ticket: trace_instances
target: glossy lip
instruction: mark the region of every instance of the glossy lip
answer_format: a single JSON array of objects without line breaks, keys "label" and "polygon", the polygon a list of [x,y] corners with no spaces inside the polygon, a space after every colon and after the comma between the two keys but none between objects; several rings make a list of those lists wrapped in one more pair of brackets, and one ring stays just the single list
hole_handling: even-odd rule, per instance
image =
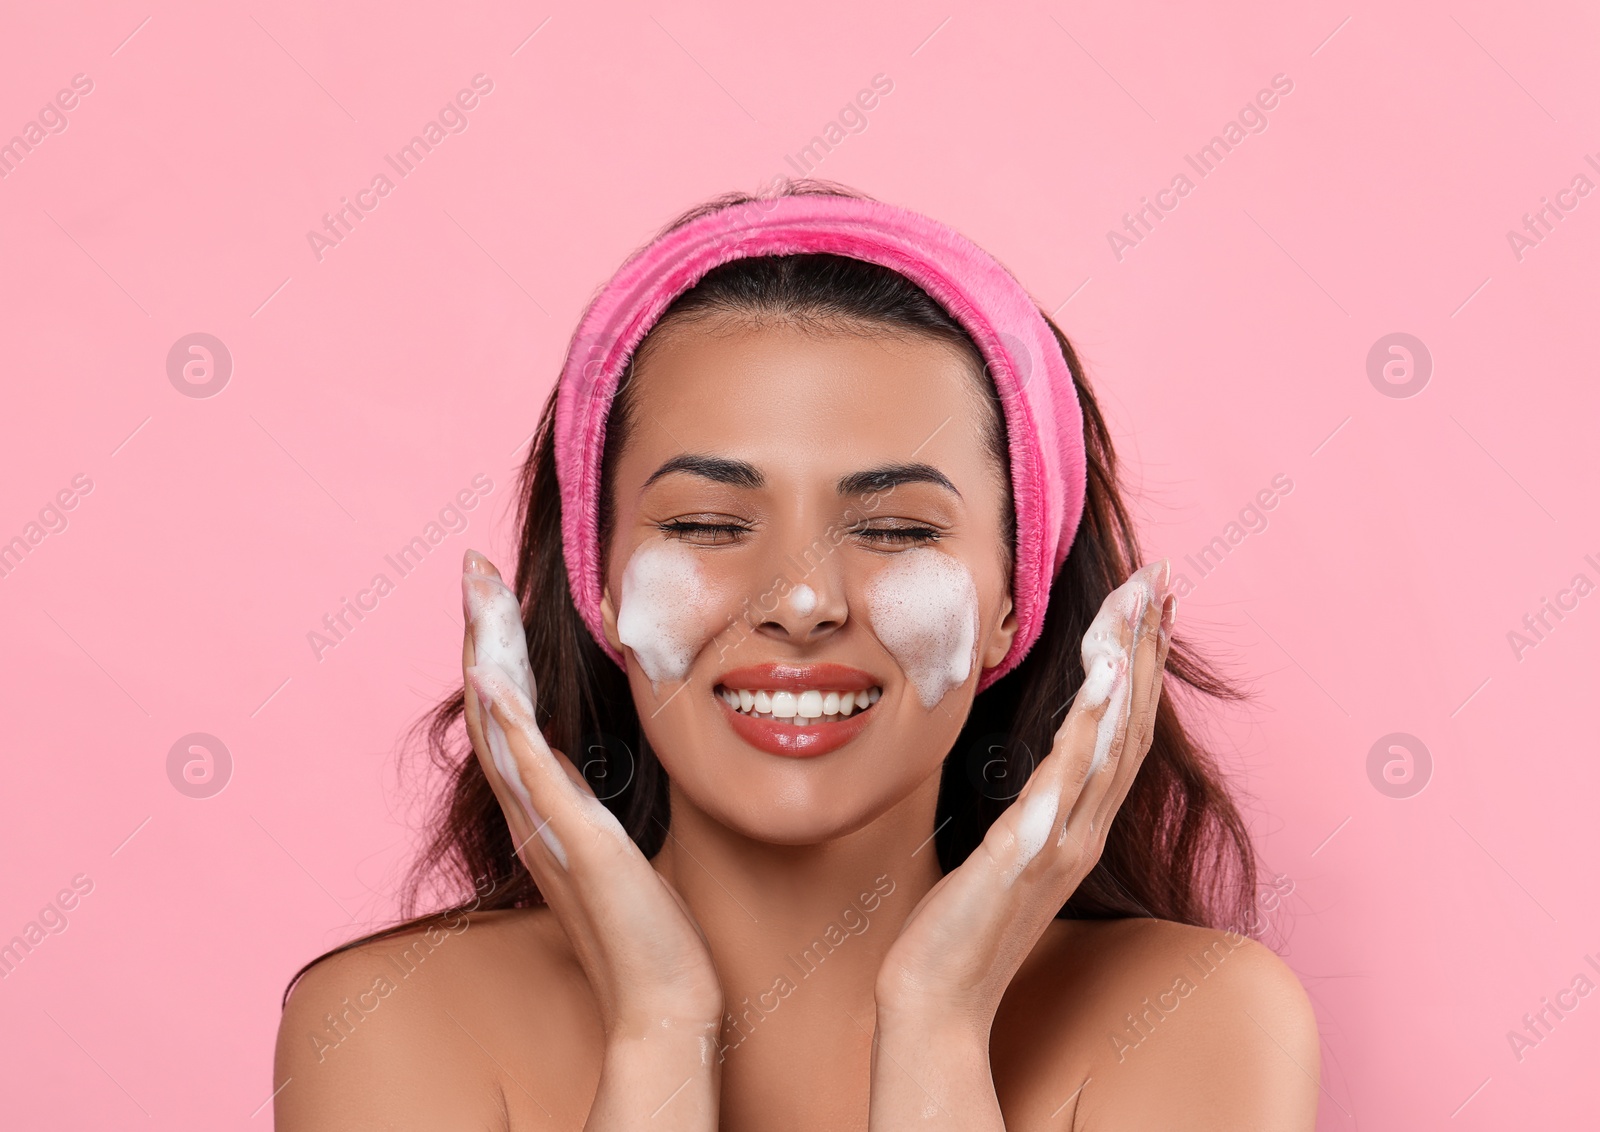
[{"label": "glossy lip", "polygon": [[806,664],[786,663],[772,663],[748,666],[731,670],[717,679],[716,684],[726,688],[764,689],[800,691],[809,690],[839,690],[860,691],[882,686],[882,682],[867,672],[837,663],[819,662]]},{"label": "glossy lip", "polygon": [[735,733],[753,746],[774,755],[799,758],[819,756],[838,749],[855,738],[871,722],[877,703],[856,710],[846,720],[822,722],[803,727],[756,718],[736,711],[715,691],[717,687],[800,691],[813,690],[861,691],[883,686],[874,676],[861,670],[834,663],[791,664],[777,663],[742,667],[723,674],[713,687],[713,696]]},{"label": "glossy lip", "polygon": [[735,733],[753,746],[774,755],[800,758],[818,756],[835,750],[854,739],[872,720],[877,704],[872,704],[841,721],[818,723],[803,727],[745,715],[735,710],[718,694],[713,696]]}]

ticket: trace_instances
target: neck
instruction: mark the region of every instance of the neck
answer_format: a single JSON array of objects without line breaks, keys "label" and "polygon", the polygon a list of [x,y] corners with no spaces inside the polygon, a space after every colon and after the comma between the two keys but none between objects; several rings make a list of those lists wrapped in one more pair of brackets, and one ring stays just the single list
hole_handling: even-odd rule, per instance
[{"label": "neck", "polygon": [[[733,1049],[763,1029],[776,1035],[807,1017],[838,1016],[841,1010],[869,1033],[874,1019],[873,986],[884,955],[912,910],[941,876],[932,838],[940,777],[936,773],[910,796],[859,830],[815,845],[776,845],[742,835],[693,805],[674,785],[671,790],[672,829],[652,864],[674,886],[705,934],[723,986],[726,1008],[723,1042]],[[773,1025],[779,1012],[787,1024]]]}]

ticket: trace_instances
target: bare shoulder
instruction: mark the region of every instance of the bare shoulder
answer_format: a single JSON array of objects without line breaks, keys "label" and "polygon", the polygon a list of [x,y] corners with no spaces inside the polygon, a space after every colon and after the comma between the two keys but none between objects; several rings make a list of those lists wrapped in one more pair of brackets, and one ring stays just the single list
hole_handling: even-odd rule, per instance
[{"label": "bare shoulder", "polygon": [[587,983],[555,920],[545,909],[467,913],[362,944],[319,962],[294,985],[279,1026],[274,1073],[276,1127],[281,1130],[328,1127],[401,1129],[449,1126],[558,1128],[580,1126],[598,1078],[601,1036]]},{"label": "bare shoulder", "polygon": [[[1058,921],[1051,926],[1019,972],[997,1018],[993,1056],[997,1089],[1004,1078],[1018,1099],[1018,1127],[1044,1126],[1044,1118],[1071,1098],[1072,1128],[1313,1129],[1318,1099],[1320,1039],[1310,1002],[1295,972],[1270,948],[1241,934],[1146,918],[1093,922]],[[1002,1068],[1002,1058],[1018,1064]]]}]

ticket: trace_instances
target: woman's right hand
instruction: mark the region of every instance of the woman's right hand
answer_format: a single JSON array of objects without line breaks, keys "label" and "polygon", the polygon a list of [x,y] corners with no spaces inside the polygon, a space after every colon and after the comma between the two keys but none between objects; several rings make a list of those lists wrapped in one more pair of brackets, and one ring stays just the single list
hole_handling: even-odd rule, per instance
[{"label": "woman's right hand", "polygon": [[566,756],[548,746],[535,720],[536,695],[519,603],[492,564],[476,551],[466,551],[462,584],[467,622],[463,651],[467,729],[481,766],[503,810],[519,856],[566,933],[595,993],[607,1044],[601,1084],[586,1128],[633,1127],[646,1115],[652,1127],[708,1129],[716,1126],[718,1081],[716,1051],[724,997],[704,935],[677,894],[657,872]]}]

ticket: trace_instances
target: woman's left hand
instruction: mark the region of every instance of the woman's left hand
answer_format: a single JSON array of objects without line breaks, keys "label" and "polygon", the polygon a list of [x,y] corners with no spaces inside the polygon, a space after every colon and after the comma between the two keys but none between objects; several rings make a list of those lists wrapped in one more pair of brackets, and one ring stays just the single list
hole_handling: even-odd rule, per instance
[{"label": "woman's left hand", "polygon": [[1166,559],[1141,569],[1108,596],[1082,644],[1085,678],[1046,758],[1039,763],[1017,800],[999,817],[967,860],[940,880],[914,909],[883,961],[877,980],[877,1033],[873,1061],[870,1127],[877,1132],[903,1127],[1004,1128],[988,1067],[989,1031],[1005,989],[1046,928],[1100,858],[1111,821],[1127,794],[1150,745],[1177,598],[1168,594],[1170,563]]}]

